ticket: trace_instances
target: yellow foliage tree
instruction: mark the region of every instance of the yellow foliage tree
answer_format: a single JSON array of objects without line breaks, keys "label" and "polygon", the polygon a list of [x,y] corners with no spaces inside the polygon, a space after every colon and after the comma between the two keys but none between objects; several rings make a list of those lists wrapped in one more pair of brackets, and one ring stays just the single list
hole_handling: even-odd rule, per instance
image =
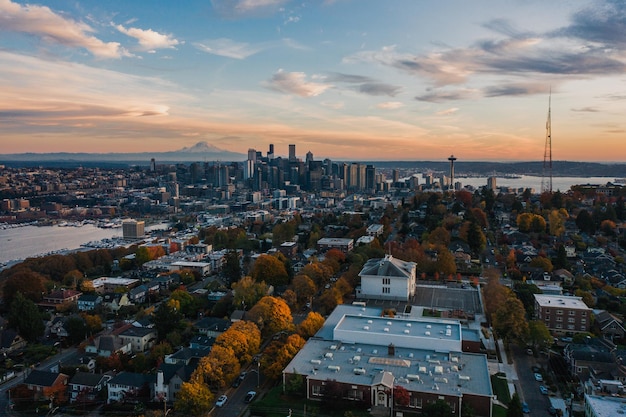
[{"label": "yellow foliage tree", "polygon": [[206,385],[200,380],[192,378],[189,382],[183,382],[180,390],[177,394],[174,406],[176,412],[183,415],[198,416],[204,415],[211,409],[214,396]]},{"label": "yellow foliage tree", "polygon": [[293,319],[290,308],[284,300],[280,298],[269,296],[264,296],[247,314],[249,321],[257,324],[261,331],[263,336],[269,336],[281,331],[291,331],[293,328]]},{"label": "yellow foliage tree", "polygon": [[316,333],[324,324],[325,320],[319,313],[311,311],[303,321],[297,326],[297,333],[305,339],[308,339]]},{"label": "yellow foliage tree", "polygon": [[217,337],[215,345],[221,345],[231,349],[241,365],[249,363],[254,355],[258,353],[261,341],[261,334],[258,328],[254,323],[247,321],[238,321],[223,333]]}]

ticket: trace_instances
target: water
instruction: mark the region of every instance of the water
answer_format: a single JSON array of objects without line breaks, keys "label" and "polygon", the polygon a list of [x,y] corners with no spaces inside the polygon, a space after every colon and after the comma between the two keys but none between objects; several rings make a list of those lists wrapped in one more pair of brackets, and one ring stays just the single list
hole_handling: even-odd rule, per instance
[{"label": "water", "polygon": [[65,249],[78,249],[81,244],[96,240],[122,236],[122,229],[103,229],[87,223],[81,227],[37,226],[24,226],[0,230],[0,262],[22,259]]},{"label": "water", "polygon": [[[608,182],[615,182],[615,177],[553,177],[552,182],[552,187],[553,191],[559,191],[564,193],[570,190],[573,185],[583,185],[587,184],[604,185]],[[522,188],[522,189],[529,188],[533,189],[535,193],[539,193],[541,189],[542,178],[535,176],[522,176],[519,178],[514,178],[500,177],[496,176],[496,183],[497,187],[509,187],[517,189]],[[462,185],[471,185],[476,188],[482,187],[487,185],[487,177],[480,177],[462,178],[455,178],[455,182],[461,182]]]}]

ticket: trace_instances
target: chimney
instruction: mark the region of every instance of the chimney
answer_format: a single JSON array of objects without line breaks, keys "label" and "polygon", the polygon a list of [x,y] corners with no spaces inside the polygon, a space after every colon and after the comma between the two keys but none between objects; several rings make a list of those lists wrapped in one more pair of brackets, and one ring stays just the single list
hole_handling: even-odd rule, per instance
[{"label": "chimney", "polygon": [[395,346],[393,344],[389,344],[388,347],[388,356],[395,356]]}]

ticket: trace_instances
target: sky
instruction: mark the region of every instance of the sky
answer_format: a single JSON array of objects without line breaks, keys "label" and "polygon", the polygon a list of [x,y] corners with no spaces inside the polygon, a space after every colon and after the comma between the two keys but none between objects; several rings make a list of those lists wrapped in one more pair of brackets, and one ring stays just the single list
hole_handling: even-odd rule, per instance
[{"label": "sky", "polygon": [[31,152],[166,152],[204,142],[221,149],[246,154],[250,147],[265,153],[273,143],[276,156],[287,156],[289,144],[295,144],[298,158],[311,151],[315,159],[368,160],[446,160],[452,153],[460,161],[544,161],[548,118],[550,109],[552,160],[626,162],[626,3],[622,0],[299,0],[106,0],[74,0],[26,1],[0,0],[0,154]]}]

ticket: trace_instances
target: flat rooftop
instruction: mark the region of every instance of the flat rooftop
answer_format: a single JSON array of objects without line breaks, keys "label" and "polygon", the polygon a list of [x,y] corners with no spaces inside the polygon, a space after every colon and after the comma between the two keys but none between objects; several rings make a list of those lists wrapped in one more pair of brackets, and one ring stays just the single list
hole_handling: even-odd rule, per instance
[{"label": "flat rooftop", "polygon": [[140,281],[137,279],[133,279],[117,277],[103,277],[92,280],[92,284],[95,286],[108,284],[111,285],[129,285]]},{"label": "flat rooftop", "polygon": [[400,385],[411,391],[426,392],[458,396],[469,394],[484,396],[493,396],[486,355],[456,352],[445,353],[417,348],[394,348],[393,355],[389,354],[388,347],[372,344],[348,344],[311,338],[285,369],[292,372],[313,377],[318,380],[335,380],[345,383],[364,385],[372,385],[374,380],[384,371],[393,374],[394,385]]},{"label": "flat rooftop", "polygon": [[542,307],[552,307],[556,308],[560,307],[564,308],[575,309],[587,310],[591,311],[591,309],[583,302],[581,297],[567,296],[557,295],[535,294],[534,296],[537,303]]},{"label": "flat rooftop", "polygon": [[594,411],[596,417],[613,417],[626,414],[626,399],[622,398],[603,396],[597,396],[585,395],[585,400]]}]

